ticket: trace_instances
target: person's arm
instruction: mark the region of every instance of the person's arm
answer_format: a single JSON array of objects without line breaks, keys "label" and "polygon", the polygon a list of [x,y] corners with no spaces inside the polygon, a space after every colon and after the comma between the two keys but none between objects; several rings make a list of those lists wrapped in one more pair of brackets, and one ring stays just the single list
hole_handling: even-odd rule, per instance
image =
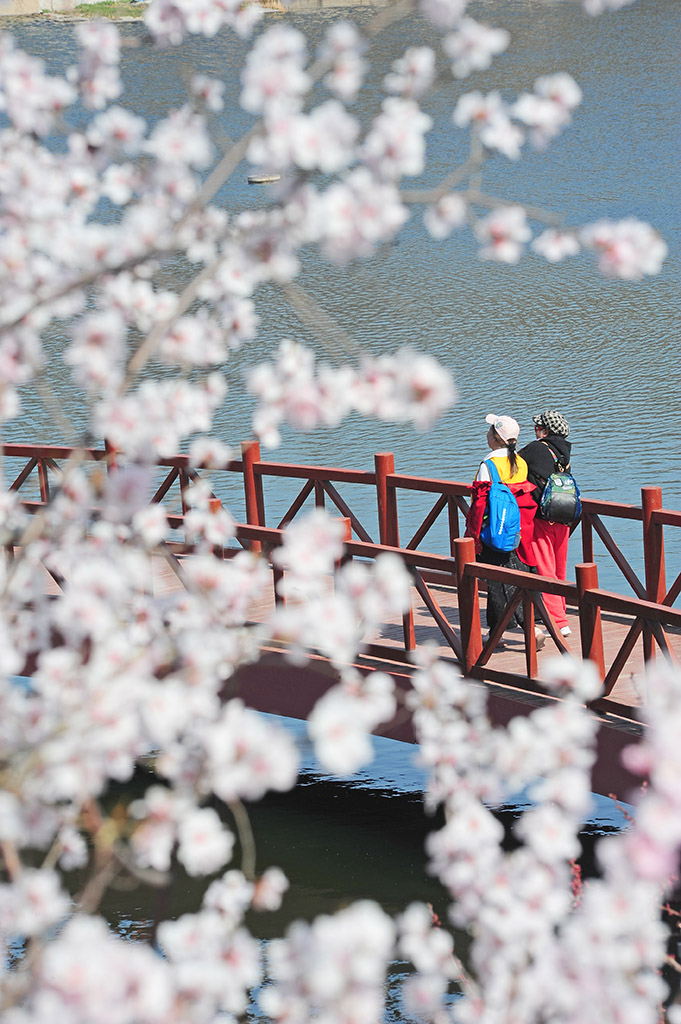
[{"label": "person's arm", "polygon": [[488,482],[475,481],[473,485],[470,506],[467,518],[465,536],[472,537],[475,541],[476,554],[480,554],[482,547],[480,539],[480,532],[482,528],[490,485]]},{"label": "person's arm", "polygon": [[480,465],[475,481],[491,482],[491,476],[487,465],[486,460],[483,460]]},{"label": "person's arm", "polygon": [[528,466],[528,480],[536,486],[532,498],[539,504],[543,490],[549,475],[554,471],[554,460],[550,449],[539,441],[533,441],[520,451],[520,455],[526,462]]}]

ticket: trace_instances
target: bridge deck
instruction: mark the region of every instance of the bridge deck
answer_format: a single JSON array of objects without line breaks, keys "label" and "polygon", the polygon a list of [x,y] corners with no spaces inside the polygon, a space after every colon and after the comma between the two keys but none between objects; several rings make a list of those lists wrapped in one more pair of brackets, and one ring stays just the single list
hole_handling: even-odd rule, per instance
[{"label": "bridge deck", "polygon": [[[645,702],[644,663],[642,644],[639,639],[610,696],[611,700],[626,707],[634,708]],[[494,651],[488,664],[492,670],[516,674],[521,677],[525,675],[524,635],[518,628],[505,632],[503,647]],[[452,658],[453,653],[446,643],[432,616],[417,592],[412,590],[412,601],[416,645],[433,644],[440,656]],[[620,648],[631,624],[631,618],[603,612],[602,617],[606,668],[609,667]],[[402,622],[400,618],[386,623],[374,634],[365,636],[366,643],[378,643],[387,648],[394,649],[397,655],[404,650]],[[454,589],[434,586],[431,590],[450,624],[457,631],[459,626],[457,595]],[[177,578],[165,562],[158,560],[154,567],[154,592],[159,596],[170,593],[180,587]],[[577,659],[581,657],[579,621],[576,610],[568,607],[567,612],[572,634],[565,642]],[[538,654],[538,675],[540,680],[545,675],[547,662],[559,652],[549,636],[544,647]],[[270,590],[260,604],[253,606],[250,613],[253,621],[261,621],[273,606],[273,597]],[[666,631],[673,650],[681,661],[681,632],[667,626]],[[481,595],[481,615],[484,621],[485,596]]]},{"label": "bridge deck", "polygon": [[[249,705],[265,712],[299,718],[306,718],[315,703],[336,679],[325,658],[313,655],[301,678],[301,669],[282,658],[281,645],[274,643],[264,651],[257,665],[246,666],[226,684],[225,693],[241,694]],[[592,773],[593,791],[627,800],[640,782],[622,766],[621,751],[640,736],[640,727],[633,720],[635,708],[645,702],[644,661],[640,638],[606,703],[594,709],[600,721],[596,760]],[[527,678],[523,635],[520,630],[506,631],[503,648],[494,651],[478,678],[488,691],[488,710],[494,723],[503,724],[519,713],[525,713],[551,699],[540,692],[548,661],[558,652],[550,637],[537,657],[538,669],[534,682]],[[390,671],[399,689],[408,689],[410,673],[405,661],[402,620],[384,622],[374,635],[365,637],[365,642],[372,645],[369,656],[357,659],[360,666]],[[454,655],[417,591],[411,590],[416,645],[431,643],[441,656],[454,660]],[[610,667],[631,625],[632,618],[603,612],[602,617],[606,670]],[[159,558],[153,560],[152,584],[154,595],[161,599],[182,588],[179,579],[166,562]],[[458,634],[458,611],[456,590],[432,585],[431,592],[454,631]],[[383,735],[413,743],[411,720],[398,710],[394,719],[377,730]],[[273,588],[268,588],[261,601],[250,608],[250,621],[261,621],[274,606]],[[572,634],[566,643],[577,658],[581,652],[579,622],[575,609],[567,608]],[[664,627],[673,654],[681,660],[681,627]],[[47,592],[58,594],[58,585],[46,574]],[[480,599],[483,621],[485,596]]]}]

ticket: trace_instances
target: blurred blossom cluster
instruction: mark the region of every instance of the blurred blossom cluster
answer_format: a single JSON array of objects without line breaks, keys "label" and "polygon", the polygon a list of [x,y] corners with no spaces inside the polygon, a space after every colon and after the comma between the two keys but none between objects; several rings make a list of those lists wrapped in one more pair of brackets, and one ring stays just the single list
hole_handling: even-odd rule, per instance
[{"label": "blurred blossom cluster", "polygon": [[[600,846],[601,878],[588,884],[575,907],[570,863],[578,852],[576,833],[588,806],[596,722],[584,705],[596,692],[590,668],[562,660],[551,671],[557,700],[500,729],[490,725],[482,689],[422,650],[406,699],[387,672],[358,673],[354,662],[381,622],[399,622],[410,603],[410,574],[395,553],[343,565],[343,529],[321,510],[287,527],[270,558],[277,572],[277,602],[256,630],[249,620],[273,580],[268,560],[253,550],[221,555],[236,535],[236,521],[214,496],[209,474],[233,458],[225,440],[212,436],[215,413],[226,399],[232,353],[258,338],[257,298],[265,286],[293,295],[303,252],[343,267],[392,243],[417,208],[433,239],[470,229],[481,258],[516,264],[530,249],[549,261],[594,255],[601,273],[629,280],[660,272],[667,249],[656,229],[632,217],[571,226],[557,213],[485,194],[484,170],[494,160],[511,173],[528,146],[546,148],[576,118],[582,90],[567,71],[543,76],[511,102],[498,92],[461,91],[460,82],[504,57],[511,33],[469,17],[467,0],[417,0],[402,5],[442,36],[439,46],[410,46],[382,71],[374,118],[364,124],[352,109],[373,59],[380,18],[361,29],[343,20],[330,25],[317,54],[285,19],[259,29],[240,73],[240,104],[253,121],[245,136],[220,153],[212,129],[226,99],[222,80],[194,75],[185,102],[150,124],[134,113],[119,72],[124,39],[112,23],[77,26],[78,61],[59,75],[0,35],[0,422],[20,413],[20,388],[42,380],[44,331],[58,324],[66,339],[61,357],[84,396],[89,436],[108,439],[117,461],[98,476],[77,454],[66,464],[41,515],[32,518],[0,470],[0,537],[17,555],[0,562],[0,1011],[3,1024],[205,1024],[241,1019],[257,1000],[260,1014],[285,1024],[373,1024],[383,1018],[386,965],[397,956],[414,965],[403,990],[405,1013],[433,1024],[577,1024],[653,1022],[666,991],[659,972],[667,946],[658,908],[678,862],[681,683],[672,673],[658,673],[644,742],[628,753],[629,765],[650,779],[634,828]],[[250,848],[243,803],[295,786],[299,755],[289,733],[246,707],[237,690],[238,668],[256,660],[262,643],[278,643],[297,665],[317,651],[337,673],[307,723],[320,765],[343,777],[371,760],[370,732],[399,714],[412,714],[429,778],[425,802],[444,809],[444,825],[427,840],[428,865],[451,898],[450,921],[439,923],[425,905],[413,904],[394,919],[370,900],[292,927],[265,950],[249,931],[250,913],[276,911],[289,884],[277,866],[260,866]],[[325,362],[293,338],[253,369],[246,384],[256,401],[253,429],[267,445],[278,445],[285,424],[305,431],[339,425],[349,414],[429,428],[457,398],[451,373],[428,355],[409,348],[348,363]],[[196,912],[158,923],[154,943],[130,943],[112,934],[97,910],[110,879],[169,885],[178,864],[190,876],[211,879]],[[249,38],[263,13],[259,5],[232,0],[152,0],[143,14],[150,45],[165,47],[228,30]],[[434,124],[424,102],[444,77],[458,89],[447,122],[470,139],[470,157],[432,189],[410,187],[427,166],[427,138]],[[182,506],[193,557],[173,564],[165,506],[151,502],[155,463],[184,449],[190,452]],[[215,198],[243,159],[282,175],[270,203],[234,214]],[[525,788],[533,803],[516,824],[517,848],[508,851],[490,806]],[[160,600],[151,593],[149,555],[156,553],[174,565],[183,586]],[[142,792],[107,814],[109,786],[126,789],[142,763],[153,778]],[[169,257],[188,268],[181,290],[169,289],[162,271]],[[589,15],[623,6],[627,0],[583,0]],[[78,869],[84,885],[69,895],[63,875]],[[451,924],[469,931],[465,950],[456,949]],[[60,584],[59,597],[47,598],[45,570]]]}]

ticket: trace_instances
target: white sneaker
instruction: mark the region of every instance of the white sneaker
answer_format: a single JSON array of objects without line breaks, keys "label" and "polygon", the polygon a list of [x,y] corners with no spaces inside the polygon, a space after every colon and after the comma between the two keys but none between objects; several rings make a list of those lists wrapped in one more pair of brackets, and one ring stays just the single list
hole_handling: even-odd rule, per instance
[{"label": "white sneaker", "polygon": [[544,646],[547,638],[547,634],[539,627],[535,625],[535,643],[537,651],[541,650]]},{"label": "white sneaker", "polygon": [[572,635],[572,631],[570,627],[569,626],[565,626],[560,628],[560,632],[562,636],[567,637]]}]

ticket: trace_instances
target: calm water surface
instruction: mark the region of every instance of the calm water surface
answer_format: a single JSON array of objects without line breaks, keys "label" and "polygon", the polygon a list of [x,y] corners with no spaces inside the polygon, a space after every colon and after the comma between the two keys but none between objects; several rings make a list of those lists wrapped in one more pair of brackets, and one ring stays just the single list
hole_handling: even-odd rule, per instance
[{"label": "calm water surface", "polygon": [[[545,152],[531,154],[516,167],[501,157],[490,161],[485,180],[491,193],[564,212],[567,224],[632,215],[649,221],[663,233],[671,251],[661,276],[634,284],[602,279],[585,256],[554,267],[531,255],[514,268],[477,261],[470,236],[456,234],[443,244],[431,241],[415,213],[398,242],[370,260],[343,271],[326,264],[313,252],[303,254],[301,284],[331,315],[342,332],[324,339],[298,320],[274,287],[259,293],[259,340],[234,356],[230,401],[218,417],[218,434],[233,445],[250,435],[250,404],[242,384],[244,370],[273,352],[282,336],[304,339],[331,363],[348,356],[339,334],[347,331],[361,348],[378,354],[407,343],[432,354],[453,370],[460,395],[456,407],[425,437],[410,429],[352,420],[342,428],[306,436],[287,432],[275,459],[371,469],[374,451],[394,450],[399,471],[470,481],[485,450],[486,413],[507,412],[522,422],[521,443],[532,439],[531,415],[546,406],[561,408],[572,424],[575,472],[585,495],[637,503],[641,484],[660,484],[668,507],[681,508],[678,418],[681,406],[678,347],[681,199],[679,164],[681,6],[677,0],[642,0],[632,7],[594,21],[570,4],[547,6],[534,0],[485,0],[474,5],[473,15],[510,29],[514,42],[489,72],[473,75],[464,85],[446,84],[425,104],[435,123],[428,146],[429,170],[416,184],[429,185],[465,156],[467,133],[450,131],[451,110],[460,91],[499,88],[509,99],[541,75],[569,69],[582,86],[585,100],[570,129]],[[392,747],[358,784],[333,784],[308,768],[299,795],[270,799],[254,813],[263,863],[281,863],[294,883],[277,928],[290,916],[336,909],[352,898],[373,895],[392,911],[416,898],[441,903],[442,895],[424,873],[422,843],[428,827],[419,800],[420,778],[404,765],[412,750]],[[237,137],[251,122],[236,104],[243,43],[224,33],[214,40],[193,41],[179,54],[131,48],[125,59],[126,103],[153,122],[172,102],[182,102],[182,84],[196,71],[226,79],[228,103],[217,124],[222,134]],[[14,27],[22,45],[60,71],[74,59],[73,26],[21,21]],[[53,442],[62,440],[30,391],[21,417],[8,432],[10,440]],[[431,40],[428,28],[414,19],[392,28],[378,44],[382,68],[409,45]],[[50,376],[67,412],[83,427],[82,398],[67,388],[60,357],[61,337],[53,333]],[[231,210],[268,203],[272,194],[247,186],[245,164],[220,198]],[[125,897],[109,910],[123,934],[142,932],[155,910]],[[338,10],[289,13],[286,20],[303,28],[314,46]],[[374,69],[359,111],[366,118],[378,107],[380,74]],[[613,531],[637,567],[640,563],[636,531],[625,526]],[[286,508],[292,495],[285,487],[266,493],[271,518]],[[400,505],[408,533],[426,511],[415,499]],[[171,914],[194,908],[196,893],[173,892]],[[373,531],[373,502],[359,491],[352,497]],[[372,8],[343,8],[343,15],[365,22]],[[142,26],[125,24],[121,31],[133,41],[142,39]],[[678,563],[681,547],[668,536],[668,561]],[[594,811],[594,822],[613,827],[609,810]],[[610,587],[620,586],[616,572],[605,569],[600,578]],[[224,485],[224,496],[240,507],[237,488]],[[429,547],[445,551],[443,534],[435,532]],[[182,280],[181,266],[166,267],[170,279]]]}]

